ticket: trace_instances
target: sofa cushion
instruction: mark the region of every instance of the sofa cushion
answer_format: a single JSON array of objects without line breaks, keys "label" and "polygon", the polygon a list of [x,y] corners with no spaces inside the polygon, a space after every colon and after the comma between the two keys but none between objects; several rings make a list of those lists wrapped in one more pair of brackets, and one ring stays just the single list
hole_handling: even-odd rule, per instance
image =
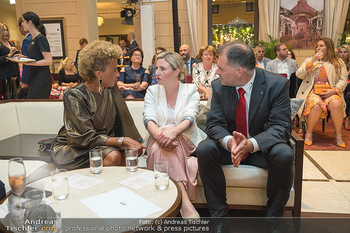
[{"label": "sofa cushion", "polygon": [[16,104],[18,116],[18,121],[21,134],[57,134],[59,130],[63,125],[63,102],[20,102]]},{"label": "sofa cushion", "polygon": [[16,107],[16,103],[2,103],[4,104],[0,104],[0,113],[1,111],[0,118],[0,140],[2,140],[11,137],[20,133],[20,128],[18,122]]},{"label": "sofa cushion", "polygon": [[[249,165],[241,165],[237,168],[232,165],[222,165],[226,180],[226,186],[228,187],[251,188],[257,188],[266,189],[267,179],[267,170],[265,169]],[[203,186],[203,185],[199,175],[198,178],[198,186]]]}]

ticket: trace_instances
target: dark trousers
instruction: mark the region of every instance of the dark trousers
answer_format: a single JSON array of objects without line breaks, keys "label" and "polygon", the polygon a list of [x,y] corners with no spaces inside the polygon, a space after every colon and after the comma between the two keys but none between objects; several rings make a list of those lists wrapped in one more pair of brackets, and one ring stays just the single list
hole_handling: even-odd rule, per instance
[{"label": "dark trousers", "polygon": [[11,77],[13,78],[4,79],[0,79],[0,94],[2,95],[3,99],[18,99],[19,89],[19,79],[16,77]]},{"label": "dark trousers", "polygon": [[350,116],[350,83],[348,83],[344,91],[344,97],[346,104],[346,116]]},{"label": "dark trousers", "polygon": [[[260,151],[249,155],[241,164],[251,165],[268,169],[267,194],[268,199],[267,206],[267,217],[279,217],[283,216],[283,209],[288,200],[291,187],[293,182],[294,168],[294,158],[292,150],[287,144],[281,143],[272,147],[268,152],[264,154]],[[204,188],[211,218],[212,217],[217,217],[228,216],[228,206],[226,202],[226,180],[221,165],[224,164],[232,164],[231,155],[227,150],[223,149],[221,145],[216,144],[215,140],[207,139],[198,144],[197,153],[199,168],[199,172]]]}]

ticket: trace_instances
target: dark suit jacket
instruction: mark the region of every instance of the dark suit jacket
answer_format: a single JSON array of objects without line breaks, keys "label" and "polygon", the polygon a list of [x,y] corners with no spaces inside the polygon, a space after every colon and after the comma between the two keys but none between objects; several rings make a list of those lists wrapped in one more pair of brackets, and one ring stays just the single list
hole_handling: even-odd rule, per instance
[{"label": "dark suit jacket", "polygon": [[[253,86],[250,102],[248,123],[250,136],[254,137],[263,153],[267,152],[271,147],[279,143],[285,143],[289,140],[292,128],[291,118],[290,101],[288,94],[289,81],[280,75],[271,73],[256,67],[256,74]],[[217,79],[212,82],[212,98],[211,107],[207,119],[207,134],[211,139],[218,140],[228,135],[232,135],[232,132],[236,130],[236,124],[235,119],[238,97],[235,87],[222,86],[220,79]]]},{"label": "dark suit jacket", "polygon": [[127,51],[125,56],[130,56],[130,53],[134,48],[139,47],[135,39],[134,42],[133,40],[129,47],[128,51]]},{"label": "dark suit jacket", "polygon": [[[29,78],[30,66],[24,65],[23,64],[22,75],[21,82],[29,85]],[[27,56],[27,49],[29,45],[31,40],[32,40],[32,36],[29,32],[26,37],[23,41],[21,50],[23,55]]]}]

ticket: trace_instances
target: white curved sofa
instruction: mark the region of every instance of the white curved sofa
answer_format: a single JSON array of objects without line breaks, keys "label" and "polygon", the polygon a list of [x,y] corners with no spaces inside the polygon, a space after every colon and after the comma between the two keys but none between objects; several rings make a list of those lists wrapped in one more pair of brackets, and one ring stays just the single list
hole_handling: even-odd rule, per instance
[{"label": "white curved sofa", "polygon": [[[0,101],[0,159],[4,157],[4,152],[1,147],[1,143],[8,142],[10,139],[17,138],[21,135],[25,137],[14,142],[19,147],[24,143],[30,144],[30,149],[26,147],[19,150],[15,151],[14,156],[24,155],[22,157],[31,159],[36,150],[36,144],[39,139],[43,139],[56,134],[63,124],[63,102],[59,100],[33,101],[19,101]],[[230,165],[225,165],[224,170],[227,186],[227,202],[230,208],[249,209],[265,209],[267,200],[266,193],[267,170],[247,165],[240,165],[237,169]],[[301,199],[301,194],[303,147],[303,139],[293,132],[291,143],[295,156],[295,185],[291,191],[289,200],[285,209],[293,211],[293,216],[300,217]],[[140,100],[126,101],[137,128],[143,137],[147,133],[143,123],[143,114],[142,116],[144,102]],[[197,197],[193,203],[199,207],[205,207],[206,201],[202,184],[199,177]],[[36,160],[41,157],[36,156]]]}]

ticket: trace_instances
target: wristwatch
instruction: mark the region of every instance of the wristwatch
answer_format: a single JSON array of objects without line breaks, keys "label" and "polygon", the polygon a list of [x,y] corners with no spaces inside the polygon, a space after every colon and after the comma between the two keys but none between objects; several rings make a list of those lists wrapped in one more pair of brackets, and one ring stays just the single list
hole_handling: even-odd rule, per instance
[{"label": "wristwatch", "polygon": [[124,137],[119,137],[117,140],[118,146],[122,146],[123,144]]}]

